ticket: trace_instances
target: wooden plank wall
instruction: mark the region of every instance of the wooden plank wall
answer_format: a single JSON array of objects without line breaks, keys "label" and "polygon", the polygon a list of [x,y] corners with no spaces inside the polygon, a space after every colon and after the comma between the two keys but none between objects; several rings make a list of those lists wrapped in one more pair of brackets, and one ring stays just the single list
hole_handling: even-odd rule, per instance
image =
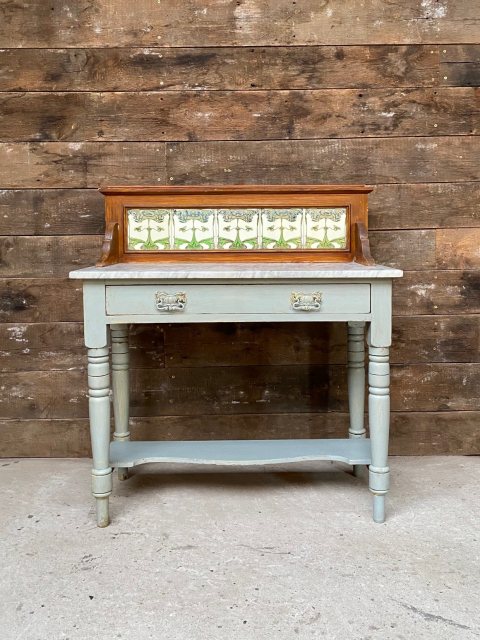
[{"label": "wooden plank wall", "polygon": [[[392,452],[398,454],[479,453],[479,389],[480,240],[478,112],[480,2],[476,0],[335,1],[291,0],[116,0],[0,0],[0,276],[0,367],[0,453],[23,456],[81,456],[89,454],[80,287],[66,278],[69,269],[90,265],[98,255],[103,227],[102,201],[95,189],[101,184],[290,183],[369,183],[377,186],[371,198],[371,237],[376,260],[405,269],[405,278],[395,286],[395,345],[393,349]],[[138,326],[133,333],[133,430],[135,437],[164,438],[338,436],[346,432],[345,333],[342,327],[231,325],[216,326],[168,326],[150,331]]]}]

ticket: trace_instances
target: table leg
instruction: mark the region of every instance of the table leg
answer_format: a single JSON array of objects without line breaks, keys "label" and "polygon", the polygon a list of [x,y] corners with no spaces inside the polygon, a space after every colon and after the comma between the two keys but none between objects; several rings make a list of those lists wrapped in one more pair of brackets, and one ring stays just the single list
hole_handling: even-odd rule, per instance
[{"label": "table leg", "polygon": [[110,426],[110,403],[109,348],[105,347],[88,349],[88,382],[90,427],[93,463],[92,474],[92,493],[96,500],[97,523],[98,527],[106,527],[109,523],[109,496],[112,490],[112,470],[109,464]]},{"label": "table leg", "polygon": [[[128,325],[111,325],[111,341],[112,375],[113,403],[115,428],[113,438],[116,441],[127,441],[130,439],[129,424],[129,359],[128,336]],[[119,480],[124,480],[128,478],[128,468],[119,467],[117,470]]]},{"label": "table leg", "polygon": [[388,443],[389,435],[390,401],[389,387],[390,383],[389,366],[389,348],[369,345],[369,372],[368,376],[369,388],[369,400],[368,404],[369,418],[369,428],[371,444],[371,463],[369,467],[369,487],[373,495],[373,518],[375,522],[385,522],[385,497],[389,488]]},{"label": "table leg", "polygon": [[[364,424],[365,396],[365,322],[355,322],[353,321],[348,323],[348,391],[349,413],[350,424],[349,429],[349,438],[366,438],[366,432]],[[359,476],[364,465],[353,465],[353,472],[355,476]]]}]

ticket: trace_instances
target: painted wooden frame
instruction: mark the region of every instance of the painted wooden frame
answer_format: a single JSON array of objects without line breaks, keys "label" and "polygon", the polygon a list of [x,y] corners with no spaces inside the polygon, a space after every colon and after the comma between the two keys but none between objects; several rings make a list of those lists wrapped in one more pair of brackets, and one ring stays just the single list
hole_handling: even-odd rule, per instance
[{"label": "painted wooden frame", "polygon": [[[362,264],[373,264],[368,243],[368,194],[373,188],[363,185],[236,185],[232,186],[121,186],[100,188],[105,197],[106,232],[98,267],[117,263],[142,262],[350,262],[355,261]],[[157,238],[152,237],[152,231],[157,232]]]}]

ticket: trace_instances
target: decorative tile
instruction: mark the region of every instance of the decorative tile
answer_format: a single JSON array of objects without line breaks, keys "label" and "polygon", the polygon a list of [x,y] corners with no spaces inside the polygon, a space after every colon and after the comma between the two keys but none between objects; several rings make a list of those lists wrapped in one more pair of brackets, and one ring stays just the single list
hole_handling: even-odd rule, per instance
[{"label": "decorative tile", "polygon": [[179,250],[206,250],[216,248],[214,236],[214,227],[215,209],[173,209],[172,214],[173,237],[172,248]]},{"label": "decorative tile", "polygon": [[310,208],[305,210],[306,229],[305,248],[312,249],[343,249],[347,247],[346,228],[346,216],[347,212],[346,208]]},{"label": "decorative tile", "polygon": [[127,226],[128,248],[131,251],[188,250],[248,250],[343,249],[347,247],[347,209],[343,207],[323,208],[297,208],[181,209],[127,209]]},{"label": "decorative tile", "polygon": [[255,209],[220,209],[218,212],[218,237],[217,248],[238,250],[259,249],[259,214],[261,210]]},{"label": "decorative tile", "polygon": [[171,249],[169,228],[170,226],[170,209],[129,209],[127,222],[128,232],[128,249],[137,251]]},{"label": "decorative tile", "polygon": [[292,209],[264,209],[262,217],[262,248],[267,249],[297,249],[302,247],[302,214],[303,210],[299,208]]}]

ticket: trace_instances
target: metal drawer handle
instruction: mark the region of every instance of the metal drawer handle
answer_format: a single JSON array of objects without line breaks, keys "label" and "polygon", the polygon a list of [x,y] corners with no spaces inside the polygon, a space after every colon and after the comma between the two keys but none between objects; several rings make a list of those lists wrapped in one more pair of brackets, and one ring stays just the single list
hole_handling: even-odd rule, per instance
[{"label": "metal drawer handle", "polygon": [[322,296],[321,292],[304,293],[300,292],[292,292],[291,297],[291,306],[293,310],[308,311],[316,311],[321,308]]},{"label": "metal drawer handle", "polygon": [[174,294],[169,293],[165,292],[155,292],[155,306],[158,311],[165,311],[169,312],[176,311],[180,311],[184,310],[187,302],[187,298],[186,293],[182,292],[178,292]]}]

